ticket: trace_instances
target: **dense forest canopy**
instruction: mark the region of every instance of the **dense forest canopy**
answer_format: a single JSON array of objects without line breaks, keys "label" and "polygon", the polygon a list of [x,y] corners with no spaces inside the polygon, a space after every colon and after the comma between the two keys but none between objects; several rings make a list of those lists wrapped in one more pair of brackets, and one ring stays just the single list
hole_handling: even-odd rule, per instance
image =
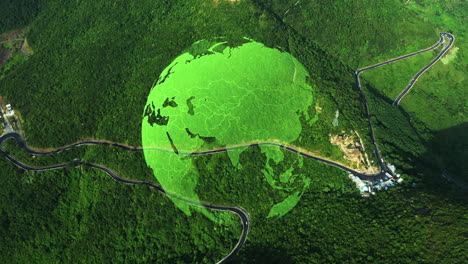
[{"label": "dense forest canopy", "polygon": [[[74,1],[38,0],[34,1],[1,1],[0,6],[0,34],[25,29],[24,36],[35,53],[27,58],[18,53],[5,63],[0,72],[0,94],[20,112],[26,140],[32,147],[47,148],[58,147],[86,138],[95,138],[141,146],[142,113],[151,88],[164,69],[178,56],[189,50],[196,41],[221,37],[242,43],[244,37],[263,43],[266,47],[290,53],[304,66],[315,86],[314,97],[317,108],[309,107],[309,117],[318,112],[318,120],[310,127],[302,117],[302,130],[295,144],[343,163],[347,162],[339,148],[330,144],[330,135],[358,132],[369,156],[374,160],[366,113],[353,75],[357,68],[428,47],[436,42],[440,31],[451,31],[456,37],[457,55],[436,64],[399,110],[392,106],[387,83],[404,84],[409,72],[417,72],[430,56],[422,57],[388,73],[386,67],[362,74],[362,83],[372,116],[376,137],[385,160],[395,165],[404,179],[403,184],[365,199],[343,171],[305,158],[300,172],[311,179],[296,206],[285,216],[266,218],[271,207],[289,196],[288,190],[273,189],[268,179],[259,173],[267,155],[258,147],[248,148],[238,156],[246,177],[233,177],[237,172],[226,153],[196,157],[193,161],[201,174],[196,190],[202,200],[217,204],[241,206],[250,214],[251,224],[247,241],[233,262],[238,263],[463,263],[467,253],[466,235],[468,228],[466,191],[442,177],[440,172],[446,172],[458,182],[466,183],[467,137],[466,107],[453,114],[444,104],[463,105],[464,96],[455,96],[434,86],[432,82],[462,92],[466,83],[463,72],[466,59],[464,52],[463,1],[448,1],[435,5],[433,0],[409,1],[323,1],[251,0],[229,1],[220,0],[168,1]],[[144,186],[126,186],[113,181],[106,174],[81,166],[47,172],[26,172],[0,158],[0,246],[2,263],[101,262],[164,263],[215,263],[231,251],[242,229],[236,215],[223,212],[211,212],[223,222],[213,222],[197,211],[190,217],[181,212],[167,197]],[[51,156],[32,156],[23,152],[10,140],[2,148],[29,165],[42,166],[80,159],[105,165],[126,178],[147,180],[158,183],[142,154],[105,146],[83,146]],[[296,154],[282,150],[285,161],[295,161]],[[437,108],[430,112],[420,102],[428,101]],[[434,125],[443,117],[444,127]],[[279,163],[274,170],[288,170]],[[333,124],[338,109],[339,125]],[[10,49],[5,43],[0,51]]]}]

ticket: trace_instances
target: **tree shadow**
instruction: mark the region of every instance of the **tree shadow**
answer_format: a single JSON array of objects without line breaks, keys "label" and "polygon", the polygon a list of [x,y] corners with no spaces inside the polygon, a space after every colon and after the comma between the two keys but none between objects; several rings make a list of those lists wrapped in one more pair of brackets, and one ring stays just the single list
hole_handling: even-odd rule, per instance
[{"label": "tree shadow", "polygon": [[468,189],[468,121],[459,125],[446,129],[435,132],[430,140],[425,143],[427,151],[423,155],[421,158],[425,166],[424,170],[430,170],[432,175],[440,176],[453,183],[463,189]]},{"label": "tree shadow", "polygon": [[[392,100],[370,85],[363,80],[364,86],[371,113],[376,119],[373,121],[374,127],[381,129],[375,134],[385,158],[409,175],[415,176],[431,186],[430,189],[436,192],[445,192],[448,188],[442,188],[447,181],[451,182],[463,189],[468,189],[468,121],[459,125],[438,131],[431,131],[423,124],[418,124],[412,115],[408,113],[401,108],[396,108],[392,106]],[[446,187],[451,188],[448,184]]]}]

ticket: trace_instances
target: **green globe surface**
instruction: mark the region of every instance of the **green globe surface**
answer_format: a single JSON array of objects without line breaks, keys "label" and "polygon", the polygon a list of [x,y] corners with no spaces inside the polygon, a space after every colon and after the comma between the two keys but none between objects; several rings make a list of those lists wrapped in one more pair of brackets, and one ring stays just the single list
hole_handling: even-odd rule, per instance
[{"label": "green globe surface", "polygon": [[[262,142],[279,142],[290,143],[297,139],[302,130],[301,117],[311,126],[317,119],[317,114],[311,117],[308,113],[309,108],[314,109],[313,86],[306,81],[309,76],[302,64],[290,54],[279,50],[267,47],[260,43],[246,39],[242,45],[231,47],[226,41],[199,41],[172,62],[162,73],[149,94],[143,115],[142,136],[145,160],[159,182],[166,190],[188,199],[198,201],[199,197],[195,190],[200,175],[189,154],[196,151],[219,148],[229,148],[228,155],[232,165],[238,173],[231,177],[266,177],[267,182],[274,188],[282,189],[277,183],[288,184],[287,182],[302,181],[302,187],[291,190],[291,195],[281,202],[272,207],[267,217],[282,216],[295,206],[303,192],[310,182],[308,176],[300,173],[300,169],[303,165],[302,157],[298,155],[296,161],[284,171],[275,171],[271,165],[283,163],[284,153],[280,148],[262,145],[261,150],[265,155],[264,167],[258,175],[243,175],[239,158],[249,143]],[[193,207],[174,198],[175,205],[190,216]],[[211,218],[209,212],[202,208],[197,208],[206,215]]]}]

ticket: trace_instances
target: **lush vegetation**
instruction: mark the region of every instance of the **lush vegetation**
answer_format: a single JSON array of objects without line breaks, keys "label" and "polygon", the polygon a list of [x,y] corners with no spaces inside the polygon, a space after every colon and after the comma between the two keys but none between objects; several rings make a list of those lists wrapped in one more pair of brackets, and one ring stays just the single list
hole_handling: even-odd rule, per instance
[{"label": "lush vegetation", "polygon": [[[429,46],[436,41],[437,27],[419,17],[401,1],[342,1],[332,4],[321,1],[302,1],[283,18],[283,14],[295,1],[242,1],[235,3],[224,1],[51,1],[24,19],[14,20],[11,15],[4,30],[29,25],[28,38],[36,54],[23,61],[12,61],[0,76],[0,93],[22,113],[27,142],[36,147],[56,147],[89,137],[140,145],[142,113],[150,88],[166,66],[196,41],[222,36],[233,40],[249,37],[268,46],[289,52],[303,64],[317,88],[313,96],[321,110],[313,129],[303,124],[300,143],[327,156],[336,155],[336,148],[329,144],[329,135],[356,129],[370,147],[364,109],[354,82],[353,73],[356,68]],[[467,252],[466,232],[468,223],[466,194],[440,177],[440,168],[466,166],[462,157],[452,155],[453,147],[465,151],[466,125],[453,123],[437,133],[426,128],[414,117],[391,106],[385,91],[374,82],[364,79],[364,83],[380,146],[385,157],[405,175],[405,184],[391,191],[378,193],[369,199],[362,199],[344,172],[304,158],[302,167],[297,173],[306,175],[311,181],[301,194],[301,200],[291,212],[281,217],[266,218],[271,207],[294,193],[294,188],[302,184],[299,177],[290,185],[282,185],[281,178],[274,178],[279,188],[272,188],[263,173],[266,156],[259,148],[249,148],[239,156],[244,171],[238,173],[225,153],[194,158],[194,162],[201,176],[196,191],[202,200],[214,203],[241,206],[249,212],[252,221],[247,242],[234,262],[247,263],[463,263]],[[160,263],[213,263],[227,253],[236,242],[240,231],[238,220],[234,215],[211,212],[226,220],[218,224],[195,212],[190,218],[178,210],[170,200],[153,190],[116,183],[105,175],[83,167],[43,173],[23,172],[1,159],[0,245],[3,263],[103,262]],[[36,166],[66,162],[77,158],[105,165],[125,177],[157,181],[145,163],[142,153],[135,153],[104,146],[81,147],[49,157],[31,157],[19,151],[13,142],[7,142],[4,148],[20,159]],[[286,171],[297,158],[293,153],[283,152],[284,162],[273,166],[275,171]],[[331,125],[337,108],[340,112],[339,127]],[[450,164],[434,157],[441,152],[452,160]],[[10,10],[33,10],[9,3]]]},{"label": "lush vegetation", "polygon": [[[400,61],[367,71],[360,75],[362,78],[370,82],[374,86],[379,89],[380,92],[388,98],[389,102],[394,100],[407,85],[412,78],[417,72],[431,61],[440,52],[441,48],[439,48],[431,52],[421,54],[417,56],[408,58]],[[406,100],[406,97],[400,104],[405,106],[407,102],[413,104],[413,100]]]},{"label": "lush vegetation", "polygon": [[427,74],[418,85],[420,87],[417,92],[410,95],[409,100],[414,100],[418,102],[430,102],[423,104],[408,104],[405,108],[409,113],[413,115],[432,131],[445,130],[450,128],[467,122],[467,90],[466,92],[467,81],[465,75],[465,66],[468,61],[466,54],[466,50],[468,47],[466,40],[466,31],[464,26],[465,16],[467,8],[463,1],[452,1],[442,2],[428,0],[412,2],[408,6],[409,9],[413,10],[420,16],[434,24],[440,30],[450,32],[455,35],[456,39],[454,45],[448,54],[436,65]]},{"label": "lush vegetation", "polygon": [[[319,118],[308,115],[308,109],[315,111],[315,102],[313,96],[313,88],[306,81],[309,75],[301,64],[289,54],[276,49],[267,48],[261,43],[250,41],[234,48],[228,46],[228,41],[210,43],[207,39],[194,44],[190,49],[199,51],[180,55],[162,72],[160,78],[148,97],[142,127],[142,137],[145,159],[164,188],[192,200],[199,200],[194,190],[200,176],[188,154],[200,149],[211,149],[223,146],[229,147],[256,142],[270,142],[275,139],[286,144],[298,139],[302,129],[301,118],[307,115],[304,119],[309,127]],[[262,152],[267,153],[266,166],[273,173],[269,163],[279,163],[283,161],[282,153],[278,148],[262,147]],[[239,156],[248,146],[242,148],[232,149],[227,153],[233,166],[242,171],[243,164],[239,162]],[[185,203],[173,201],[189,215],[190,209]]]},{"label": "lush vegetation", "polygon": [[295,210],[283,217],[275,221],[263,219],[255,223],[264,228],[253,229],[249,235],[252,243],[246,247],[241,255],[239,263],[432,263],[463,263],[466,253],[466,241],[460,236],[453,234],[466,232],[467,219],[464,215],[463,201],[454,202],[452,197],[440,199],[439,194],[427,193],[427,188],[409,189],[381,193],[369,201],[334,189],[327,193],[310,191],[305,193]]},{"label": "lush vegetation", "polygon": [[[455,43],[446,55],[429,70],[420,77],[410,93],[401,102],[401,107],[410,122],[415,134],[419,137],[427,152],[423,159],[440,174],[443,170],[465,185],[468,181],[465,165],[468,155],[466,150],[468,145],[467,128],[468,119],[467,112],[468,100],[466,74],[466,65],[468,61],[465,52],[467,48],[464,24],[464,14],[467,9],[462,1],[425,1],[409,1],[404,7],[413,12],[423,20],[425,24],[431,24],[433,28],[440,32],[451,32],[455,37]],[[422,54],[412,58],[366,72],[362,75],[379,93],[393,100],[399,92],[404,88],[415,73],[431,60],[440,49],[440,48],[430,53]],[[434,43],[438,37],[435,33],[432,38]]]},{"label": "lush vegetation", "polygon": [[[408,52],[425,48],[434,43],[434,36],[437,32],[434,26],[414,16],[413,12],[405,9],[403,5],[397,1],[392,0],[374,1],[370,0],[358,1],[336,1],[332,3],[324,1],[301,1],[296,5],[292,5],[297,1],[277,0],[257,0],[300,33],[321,45],[323,49],[334,54],[338,58],[354,69],[376,63],[388,58],[395,57]],[[289,11],[284,17],[284,12],[290,7]]]},{"label": "lush vegetation", "polygon": [[214,212],[213,214],[223,214],[230,219],[223,224],[216,224],[200,214],[188,217],[178,211],[170,200],[158,193],[146,187],[127,186],[112,181],[105,175],[85,168],[43,173],[23,173],[1,159],[2,174],[0,180],[3,187],[0,197],[2,201],[0,207],[0,242],[3,252],[0,257],[1,263],[47,263],[68,262],[101,263],[105,262],[114,263],[130,262],[135,263],[205,263],[220,259],[229,252],[236,242],[241,231],[235,215]]}]

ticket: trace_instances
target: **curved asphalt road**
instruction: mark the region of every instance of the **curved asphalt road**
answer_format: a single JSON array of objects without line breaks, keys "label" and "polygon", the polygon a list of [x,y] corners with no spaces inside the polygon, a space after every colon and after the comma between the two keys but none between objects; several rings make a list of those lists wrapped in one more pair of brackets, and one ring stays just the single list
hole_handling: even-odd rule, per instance
[{"label": "curved asphalt road", "polygon": [[[445,32],[439,32],[440,38],[438,42],[434,45],[432,47],[408,54],[395,58],[376,64],[362,68],[356,71],[357,78],[359,77],[360,73],[395,62],[414,56],[427,52],[431,51],[437,48],[444,43],[444,37],[447,37],[449,40],[449,44],[445,46],[433,60],[427,65],[420,70],[411,80],[408,85],[397,97],[393,103],[394,106],[398,106],[400,102],[403,98],[412,88],[420,76],[437,62],[440,58],[444,56],[448,50],[452,47],[454,40],[455,42],[455,38],[452,34]],[[360,83],[357,79],[358,86],[360,87]]]},{"label": "curved asphalt road", "polygon": [[[189,152],[180,152],[177,154],[182,155],[197,156],[208,155],[225,152],[247,147],[260,146],[269,146],[278,147],[297,154],[301,155],[306,158],[311,159],[330,165],[359,177],[364,180],[378,181],[386,178],[384,174],[381,173],[377,174],[366,174],[352,169],[336,162],[319,157],[311,155],[295,148],[280,143],[270,142],[260,142],[255,144],[240,145],[231,147],[212,150]],[[47,155],[56,154],[79,146],[88,145],[101,145],[117,147],[129,151],[140,152],[144,150],[143,148],[129,146],[124,144],[97,140],[92,140],[75,143],[49,151],[42,151],[29,148],[20,134],[13,132],[4,135],[0,137],[0,147],[3,142],[9,139],[14,139],[22,150],[32,155]]]},{"label": "curved asphalt road", "polygon": [[444,37],[449,37],[450,42],[438,55],[438,56],[416,74],[406,89],[405,88],[399,96],[398,96],[393,105],[398,106],[400,100],[407,94],[421,74],[425,72],[429,68],[443,56],[452,45],[455,38],[451,33],[441,32],[439,41],[434,45],[432,47],[408,54],[366,67],[359,69],[355,72],[355,80],[363,102],[364,103],[368,120],[372,142],[374,146],[374,153],[377,158],[381,168],[381,174],[387,173],[394,176],[394,173],[389,169],[387,165],[384,161],[381,154],[380,150],[376,141],[375,136],[373,125],[371,120],[371,116],[367,101],[362,89],[360,79],[360,74],[368,70],[383,66],[388,64],[421,54],[422,53],[434,50],[441,45],[444,41]]},{"label": "curved asphalt road", "polygon": [[[123,178],[108,168],[101,165],[78,160],[73,161],[68,163],[64,163],[50,166],[40,167],[36,167],[30,166],[17,160],[2,149],[3,142],[9,139],[14,139],[23,151],[35,155],[47,155],[60,152],[65,149],[61,149],[49,152],[42,152],[35,151],[29,148],[19,133],[10,133],[0,137],[0,153],[8,160],[19,168],[29,171],[47,171],[60,169],[82,165],[96,169],[97,169],[105,173],[115,181],[125,184],[136,185],[145,185],[155,189],[168,196],[183,202],[194,206],[203,207],[211,210],[226,211],[234,213],[238,215],[243,226],[241,235],[237,243],[230,253],[218,262],[217,263],[223,263],[231,259],[240,249],[246,240],[250,223],[250,218],[247,212],[242,208],[234,206],[221,206],[203,202],[191,200],[171,192],[167,191],[161,186],[148,181],[142,181]],[[92,143],[86,142],[82,144],[81,143],[68,146],[67,149],[76,146],[86,144],[95,144],[106,145],[109,143],[99,143],[95,141]],[[129,150],[133,150],[135,149],[121,144],[113,144],[114,145]]]},{"label": "curved asphalt road", "polygon": [[[443,32],[441,33],[440,34],[442,40],[445,35],[449,40],[449,44],[445,46],[433,60],[419,71],[416,74],[410,81],[406,88],[398,95],[392,105],[398,107],[398,106],[400,102],[403,98],[412,88],[420,76],[437,62],[452,46],[454,42],[455,38],[452,34]],[[439,46],[443,43],[439,42]]]},{"label": "curved asphalt road", "polygon": [[[135,185],[146,185],[157,190],[166,195],[195,206],[204,207],[211,210],[228,211],[236,214],[240,217],[243,227],[242,233],[237,243],[231,252],[217,263],[223,263],[231,259],[240,249],[246,240],[249,228],[250,220],[248,213],[241,208],[233,206],[220,206],[198,201],[191,200],[165,190],[161,186],[148,181],[141,181],[122,178],[116,173],[104,166],[83,161],[77,160],[71,162],[44,167],[33,167],[25,164],[17,160],[2,149],[3,142],[10,139],[14,139],[21,149],[26,152],[33,155],[49,155],[58,153],[62,151],[83,145],[101,145],[112,146],[124,149],[128,151],[143,151],[143,149],[113,142],[93,140],[76,143],[49,151],[40,151],[29,148],[21,135],[15,132],[4,135],[0,137],[0,153],[8,160],[17,166],[25,170],[32,171],[46,171],[81,165],[87,166],[102,171],[119,183]],[[427,49],[412,53],[380,63],[360,69],[355,72],[355,80],[365,107],[369,124],[372,142],[374,146],[374,153],[378,160],[381,170],[379,174],[364,174],[344,166],[338,163],[308,154],[297,149],[279,143],[269,142],[255,143],[248,146],[275,146],[303,156],[332,166],[357,176],[363,180],[374,182],[390,178],[386,174],[393,176],[395,175],[387,166],[382,157],[376,141],[368,105],[362,89],[359,76],[362,72],[404,59],[426,52],[433,50],[439,46],[444,42],[444,35],[450,39],[450,44],[445,47],[434,60],[417,73],[409,85],[400,95],[395,101],[397,105],[404,96],[412,87],[422,73],[423,73],[442,57],[452,45],[454,40],[454,36],[448,33],[440,33],[440,40],[433,46]],[[188,155],[195,156],[207,155],[224,152],[238,148],[242,148],[247,146],[236,146],[235,147],[213,150],[187,153]]]}]

